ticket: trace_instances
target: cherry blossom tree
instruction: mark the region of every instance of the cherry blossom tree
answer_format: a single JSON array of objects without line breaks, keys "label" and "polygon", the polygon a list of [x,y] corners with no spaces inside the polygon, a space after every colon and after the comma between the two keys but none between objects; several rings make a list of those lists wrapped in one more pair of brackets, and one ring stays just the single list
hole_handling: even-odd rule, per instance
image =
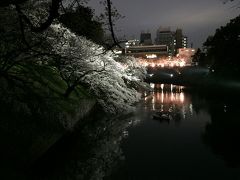
[{"label": "cherry blossom tree", "polygon": [[[137,91],[137,84],[140,83],[144,75],[144,70],[138,66],[134,58],[130,57],[118,57],[111,51],[109,51],[83,37],[77,35],[61,25],[57,20],[53,20],[48,28],[40,30],[44,23],[48,21],[49,12],[46,7],[50,4],[43,1],[37,1],[29,0],[19,7],[16,5],[17,12],[14,7],[5,7],[10,11],[6,13],[6,17],[12,11],[14,16],[9,17],[14,19],[13,23],[8,25],[17,31],[16,35],[20,40],[20,45],[14,45],[14,39],[10,42],[13,47],[9,53],[13,52],[20,47],[26,48],[26,52],[19,49],[20,54],[19,58],[12,58],[7,61],[5,61],[6,59],[1,60],[0,67],[5,67],[6,62],[9,63],[13,62],[10,67],[14,67],[16,62],[17,64],[22,66],[34,64],[34,66],[45,64],[54,71],[58,72],[62,79],[67,85],[64,95],[66,98],[75,90],[77,86],[81,85],[89,89],[106,112],[112,113],[127,112],[132,109],[132,105],[138,101],[140,97]],[[13,68],[12,73],[16,74],[16,68]],[[23,74],[22,76],[24,80],[28,80]],[[8,42],[5,40],[2,47]],[[3,68],[0,68],[1,76]],[[6,29],[10,29],[7,25]]]},{"label": "cherry blossom tree", "polygon": [[[114,113],[125,112],[132,109],[131,105],[132,105],[138,101],[140,97],[136,90],[132,87],[126,85],[124,80],[133,81],[131,80],[141,81],[140,76],[136,73],[134,74],[133,66],[130,73],[130,65],[118,62],[115,60],[116,56],[113,52],[104,50],[104,48],[90,41],[83,37],[80,37],[71,32],[66,28],[59,24],[51,25],[51,30],[47,32],[48,34],[48,40],[52,46],[52,52],[61,56],[58,63],[59,64],[58,68],[62,77],[68,85],[68,89],[66,91],[65,96],[68,96],[74,89],[74,88],[80,84],[86,84],[88,87],[95,96],[98,102],[106,112]],[[127,62],[130,63],[130,58]]]}]

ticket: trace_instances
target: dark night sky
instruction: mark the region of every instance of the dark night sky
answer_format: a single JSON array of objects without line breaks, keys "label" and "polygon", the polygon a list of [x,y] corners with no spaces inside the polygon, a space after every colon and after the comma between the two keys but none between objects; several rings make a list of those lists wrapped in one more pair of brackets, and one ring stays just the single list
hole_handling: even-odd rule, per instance
[{"label": "dark night sky", "polygon": [[[112,0],[113,4],[118,10],[125,18],[117,22],[118,35],[125,35],[129,38],[135,38],[139,39],[141,31],[149,31],[152,33],[152,37],[155,37],[156,29],[161,26],[170,26],[173,32],[177,27],[182,28],[184,33],[189,39],[189,45],[192,41],[195,48],[200,47],[209,35],[214,34],[215,29],[226,24],[231,19],[235,17],[239,14],[240,10],[237,8],[231,8],[235,3],[230,3],[224,5],[221,0]],[[96,14],[100,13],[101,8],[99,4],[99,0],[90,0],[89,5],[90,6],[96,9]]]}]

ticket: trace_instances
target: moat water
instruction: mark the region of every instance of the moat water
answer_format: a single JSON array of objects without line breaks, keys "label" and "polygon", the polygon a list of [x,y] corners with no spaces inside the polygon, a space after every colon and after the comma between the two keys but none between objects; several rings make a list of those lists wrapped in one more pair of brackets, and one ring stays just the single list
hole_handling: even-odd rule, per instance
[{"label": "moat water", "polygon": [[[239,97],[232,94],[217,94],[200,93],[182,86],[177,86],[169,84],[151,84],[153,91],[138,104],[134,113],[128,116],[121,116],[117,118],[105,117],[100,113],[97,113],[92,116],[92,121],[85,128],[80,130],[76,129],[73,133],[68,135],[59,142],[42,157],[31,164],[31,166],[23,170],[11,172],[6,176],[21,179],[51,180],[80,179],[93,180],[97,179],[114,180],[155,180],[159,179],[168,180],[198,180],[209,179],[236,180],[240,180],[240,128],[239,105]],[[169,113],[169,118],[153,118],[156,112],[160,112]],[[5,163],[13,163],[12,159]]]}]

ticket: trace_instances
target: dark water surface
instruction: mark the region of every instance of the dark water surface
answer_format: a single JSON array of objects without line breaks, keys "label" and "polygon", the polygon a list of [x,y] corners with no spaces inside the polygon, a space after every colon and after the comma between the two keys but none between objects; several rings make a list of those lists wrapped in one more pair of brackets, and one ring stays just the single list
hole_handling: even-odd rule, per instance
[{"label": "dark water surface", "polygon": [[[103,117],[102,113],[95,113],[89,120],[90,123],[84,128],[78,129],[66,136],[52,147],[41,157],[28,164],[23,166],[23,160],[17,160],[11,157],[11,152],[9,149],[9,156],[1,154],[4,159],[1,163],[1,179],[54,180],[96,180],[100,179],[109,180],[158,180],[204,180],[208,179],[235,180],[240,180],[240,139],[239,96],[229,93],[200,93],[196,90],[190,90],[184,87],[172,85],[156,84],[150,84],[155,90],[148,96],[139,103],[134,114],[127,116],[115,118]],[[153,115],[158,111],[169,112],[171,119],[153,119]],[[25,151],[22,147],[21,142],[12,142],[19,151],[18,155]],[[8,136],[1,139],[8,140]],[[35,139],[36,144],[41,141]],[[34,148],[30,148],[34,152]]]},{"label": "dark water surface", "polygon": [[[183,179],[225,179],[227,180],[240,179],[240,147],[240,122],[238,106],[235,101],[234,97],[230,98],[226,95],[218,97],[201,97],[197,94],[184,92],[184,87],[171,85],[157,84],[152,84],[154,91],[151,97],[147,97],[144,102],[139,105],[135,117],[138,123],[134,126],[128,128],[128,136],[123,141],[121,146],[125,160],[121,167],[115,171],[109,179],[162,179],[167,180],[172,179],[176,180]],[[152,115],[157,111],[171,111],[172,116],[171,120],[152,119]]]}]

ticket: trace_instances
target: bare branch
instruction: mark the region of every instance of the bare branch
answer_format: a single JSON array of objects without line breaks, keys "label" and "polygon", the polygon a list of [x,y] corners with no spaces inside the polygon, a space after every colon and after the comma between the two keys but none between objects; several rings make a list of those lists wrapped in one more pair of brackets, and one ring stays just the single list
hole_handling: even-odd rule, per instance
[{"label": "bare branch", "polygon": [[110,29],[111,34],[114,44],[115,45],[119,47],[120,49],[121,47],[118,42],[115,36],[114,29],[113,28],[112,13],[111,0],[107,0],[107,6],[108,14],[108,18]]}]

